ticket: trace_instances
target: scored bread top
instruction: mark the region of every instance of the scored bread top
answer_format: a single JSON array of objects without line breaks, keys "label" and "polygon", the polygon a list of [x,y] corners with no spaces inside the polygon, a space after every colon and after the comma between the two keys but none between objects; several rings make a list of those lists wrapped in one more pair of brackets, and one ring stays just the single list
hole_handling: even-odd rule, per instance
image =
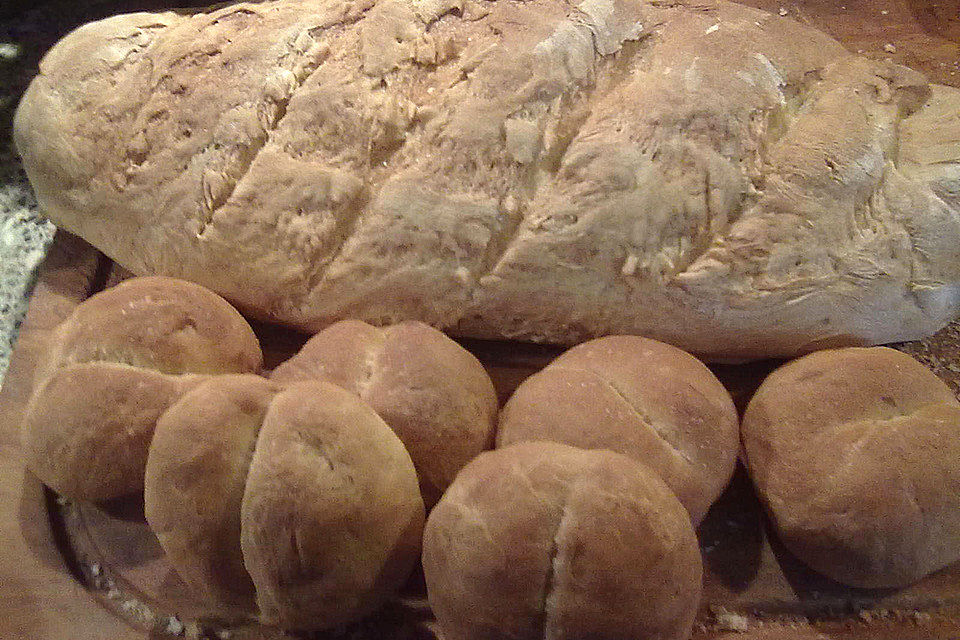
[{"label": "scored bread top", "polygon": [[458,640],[502,639],[641,638],[688,639],[699,599],[703,569],[694,531],[683,507],[654,471],[632,459],[610,451],[590,451],[553,442],[525,442],[479,455],[462,471],[429,516],[424,532],[423,565],[430,604],[445,637]]},{"label": "scored bread top", "polygon": [[328,382],[313,380],[282,385],[251,375],[227,375],[209,379],[181,398],[159,421],[147,465],[144,499],[146,517],[177,572],[218,614],[233,617],[251,616],[256,602],[262,622],[287,628],[310,629],[328,628],[354,621],[376,609],[401,586],[419,556],[424,510],[413,463],[399,439],[368,405],[351,393]]},{"label": "scored bread top", "polygon": [[337,322],[309,339],[296,355],[281,364],[271,372],[271,380],[282,384],[311,379],[327,380],[356,394],[371,406],[399,437],[409,452],[417,469],[424,500],[428,508],[434,504],[462,467],[483,450],[492,446],[498,406],[494,386],[483,366],[473,355],[441,332],[419,322],[403,322],[380,329],[359,321]]},{"label": "scored bread top", "polygon": [[82,236],[137,274],[169,274],[201,282],[257,316],[312,330],[349,316],[380,324],[413,318],[463,335],[570,343],[610,333],[644,334],[711,357],[783,356],[830,345],[886,342],[921,337],[946,323],[960,309],[960,214],[957,203],[960,120],[942,117],[960,111],[960,91],[936,88],[908,69],[853,56],[821,32],[761,11],[722,1],[664,3],[641,0],[478,2],[471,0],[279,0],[267,3],[239,3],[192,15],[172,12],[118,16],[80,28],[49,51],[16,114],[15,140],[43,208],[60,225]]},{"label": "scored bread top", "polygon": [[571,348],[518,387],[500,413],[497,435],[498,448],[522,441],[549,440],[590,449],[608,449],[631,457],[652,468],[679,498],[696,526],[732,478],[740,446],[738,415],[731,396],[710,370],[694,357],[670,345],[635,336],[607,336]]},{"label": "scored bread top", "polygon": [[244,566],[240,547],[241,505],[250,463],[265,414],[280,387],[256,375],[228,375],[218,377],[198,386],[167,410],[158,421],[146,466],[144,486],[145,515],[165,552],[180,575],[203,601],[223,607],[225,613],[251,613],[254,609],[254,585]]}]

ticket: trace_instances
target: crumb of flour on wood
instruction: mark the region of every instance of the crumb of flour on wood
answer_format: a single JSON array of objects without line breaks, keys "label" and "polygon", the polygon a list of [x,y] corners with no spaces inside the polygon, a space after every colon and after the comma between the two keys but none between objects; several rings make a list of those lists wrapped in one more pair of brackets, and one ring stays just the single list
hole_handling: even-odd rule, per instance
[{"label": "crumb of flour on wood", "polygon": [[185,628],[183,624],[177,616],[171,616],[167,621],[164,627],[164,631],[169,634],[178,636],[183,634]]},{"label": "crumb of flour on wood", "polygon": [[732,612],[721,606],[714,606],[710,609],[714,618],[715,626],[718,630],[738,632],[746,632],[749,627],[749,621],[747,617],[738,613]]}]

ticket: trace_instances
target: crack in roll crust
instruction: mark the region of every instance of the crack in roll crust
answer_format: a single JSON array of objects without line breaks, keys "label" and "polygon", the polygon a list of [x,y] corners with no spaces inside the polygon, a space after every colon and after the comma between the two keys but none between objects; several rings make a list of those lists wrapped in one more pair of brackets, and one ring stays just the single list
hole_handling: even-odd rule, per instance
[{"label": "crack in roll crust", "polygon": [[422,495],[428,508],[432,507],[463,466],[482,451],[490,447],[494,438],[498,405],[494,386],[483,366],[473,355],[441,332],[417,322],[404,322],[380,329],[362,322],[348,320],[334,324],[312,337],[297,354],[271,371],[271,380],[284,384],[300,380],[320,379],[329,381],[356,394],[371,406],[398,436],[410,453],[418,472]]},{"label": "crack in roll crust", "polygon": [[202,13],[130,14],[87,25],[51,50],[17,111],[16,141],[44,209],[59,224],[78,233],[135,272],[181,276],[207,285],[251,313],[312,331],[349,316],[380,324],[413,318],[463,335],[570,343],[609,333],[644,334],[715,358],[787,355],[826,346],[904,340],[933,332],[958,312],[960,268],[960,91],[930,85],[907,68],[859,59],[819,32],[769,14],[727,2],[413,0],[277,2],[233,5]]},{"label": "crack in roll crust", "polygon": [[697,526],[732,478],[739,448],[739,423],[737,412],[729,393],[706,366],[689,354],[667,344],[636,336],[608,336],[576,345],[519,385],[500,413],[497,432],[497,448],[524,441],[549,440],[587,449],[606,449],[626,455],[655,470],[688,511],[692,522]]},{"label": "crack in roll crust", "polygon": [[353,394],[328,382],[313,381],[278,384],[253,375],[212,378],[186,395],[161,417],[146,469],[145,515],[175,569],[218,615],[240,619],[252,617],[257,610],[262,623],[293,629],[322,629],[350,623],[374,611],[403,584],[419,556],[424,510],[412,461],[398,438],[371,408]]},{"label": "crack in roll crust", "polygon": [[563,640],[567,638],[658,638],[675,640],[688,637],[697,608],[702,571],[695,533],[682,506],[652,470],[624,456],[608,451],[588,451],[553,442],[527,442],[481,454],[464,469],[428,517],[424,533],[423,562],[429,600],[445,637],[457,640],[512,638],[516,640]]}]

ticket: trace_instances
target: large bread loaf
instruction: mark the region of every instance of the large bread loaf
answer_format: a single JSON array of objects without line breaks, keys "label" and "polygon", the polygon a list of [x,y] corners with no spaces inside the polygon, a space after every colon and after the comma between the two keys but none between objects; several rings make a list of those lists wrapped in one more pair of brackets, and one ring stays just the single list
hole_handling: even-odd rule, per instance
[{"label": "large bread loaf", "polygon": [[749,357],[792,354],[820,347],[911,339],[934,331],[958,313],[960,298],[960,90],[931,86],[915,71],[854,56],[824,34],[764,12],[721,1],[585,0],[579,5],[559,1],[387,0],[281,0],[235,4],[202,13],[130,14],[86,25],[51,49],[16,113],[15,139],[41,203],[54,222],[80,235],[138,274],[169,274],[205,284],[254,315],[313,330],[348,316],[380,324],[414,318],[462,335],[571,343],[607,333],[645,334],[706,356]]}]

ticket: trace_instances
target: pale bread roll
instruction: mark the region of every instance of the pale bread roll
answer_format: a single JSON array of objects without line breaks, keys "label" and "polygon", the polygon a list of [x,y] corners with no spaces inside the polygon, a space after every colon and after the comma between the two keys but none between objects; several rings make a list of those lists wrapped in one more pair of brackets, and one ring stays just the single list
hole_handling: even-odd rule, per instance
[{"label": "pale bread roll", "polygon": [[215,612],[241,617],[258,611],[262,623],[293,629],[326,629],[357,620],[376,609],[402,585],[418,558],[425,512],[414,468],[404,446],[388,426],[357,396],[330,383],[315,380],[284,386],[252,376],[220,376],[199,386],[168,410],[159,423],[147,467],[145,505],[147,517],[174,567]]},{"label": "pale bread roll", "polygon": [[492,447],[498,404],[493,383],[480,362],[466,350],[441,332],[420,322],[405,322],[380,329],[359,321],[343,321],[329,327],[311,338],[295,356],[278,366],[271,374],[271,379],[283,384],[299,380],[326,379],[356,394],[370,405],[396,433],[409,452],[417,469],[422,493],[428,507],[433,505],[463,466],[482,451]]},{"label": "pale bread roll", "polygon": [[580,638],[658,638],[662,640],[685,640],[689,635],[700,596],[702,567],[697,540],[686,511],[654,472],[625,456],[607,451],[589,451],[551,442],[523,443],[483,454],[466,466],[430,514],[424,533],[423,564],[430,604],[446,640],[562,640]]},{"label": "pale bread roll", "polygon": [[901,587],[960,559],[960,404],[943,381],[910,356],[888,348],[848,349],[818,352],[786,364],[769,375],[748,405],[742,424],[742,437],[749,472],[784,544],[812,568],[840,582],[859,587]]},{"label": "pale bread roll", "polygon": [[698,524],[731,479],[739,450],[739,418],[730,394],[708,368],[692,356],[672,346],[649,339],[631,336],[613,336],[586,342],[563,353],[540,372],[522,382],[500,413],[497,441],[498,447],[529,440],[551,440],[587,449],[608,449],[630,456],[655,470],[686,507],[694,524]]},{"label": "pale bread roll", "polygon": [[129,279],[87,298],[59,325],[50,341],[44,364],[38,374],[42,379],[48,370],[84,362],[112,362],[174,375],[183,373],[214,374],[258,371],[262,365],[262,356],[257,338],[243,316],[220,296],[205,288],[187,281],[164,277],[142,277]]},{"label": "pale bread roll", "polygon": [[53,331],[38,366],[33,390],[23,422],[23,439],[28,468],[46,484],[67,497],[99,501],[142,490],[144,467],[156,419],[183,393],[211,374],[257,372],[263,361],[257,337],[242,316],[220,297],[198,285],[170,278],[154,277],[130,279],[85,300]]}]

